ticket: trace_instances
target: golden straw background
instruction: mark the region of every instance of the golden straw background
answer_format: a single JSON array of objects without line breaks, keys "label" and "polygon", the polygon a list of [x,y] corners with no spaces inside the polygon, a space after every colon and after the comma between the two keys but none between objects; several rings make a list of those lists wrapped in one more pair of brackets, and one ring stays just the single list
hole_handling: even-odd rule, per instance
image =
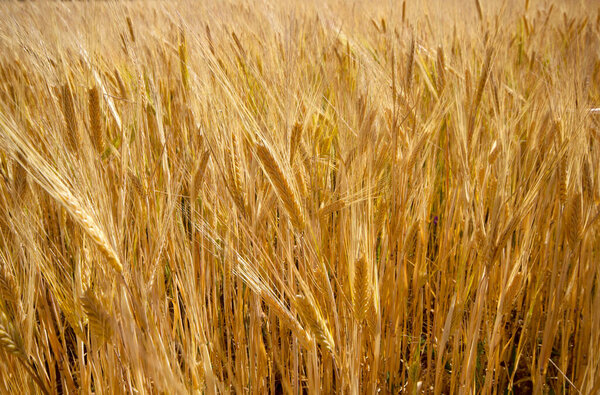
[{"label": "golden straw background", "polygon": [[289,1],[207,1],[159,2],[3,2],[0,11],[0,393],[128,393],[347,394],[600,393],[600,178],[600,12],[594,1]]}]

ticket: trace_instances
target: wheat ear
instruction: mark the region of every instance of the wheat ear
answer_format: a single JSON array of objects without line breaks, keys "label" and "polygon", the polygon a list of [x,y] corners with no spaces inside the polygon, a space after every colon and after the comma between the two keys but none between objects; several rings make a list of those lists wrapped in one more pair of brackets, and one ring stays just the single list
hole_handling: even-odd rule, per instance
[{"label": "wheat ear", "polygon": [[406,75],[406,79],[405,83],[406,83],[407,90],[410,90],[411,85],[413,77],[414,60],[415,56],[415,50],[416,42],[414,34],[413,35],[411,41],[408,55],[407,60],[406,71],[407,69]]},{"label": "wheat ear", "polygon": [[581,234],[582,228],[582,213],[581,194],[578,193],[573,196],[568,205],[565,211],[567,231],[566,233],[570,245],[574,247],[579,240]]},{"label": "wheat ear", "polygon": [[61,95],[63,110],[67,132],[67,146],[76,154],[81,146],[81,138],[78,129],[72,93],[68,83],[64,83],[61,90]]},{"label": "wheat ear", "polygon": [[79,203],[77,199],[66,189],[61,190],[57,190],[56,194],[59,200],[76,221],[79,222],[85,231],[92,239],[100,250],[108,260],[111,265],[117,272],[121,273],[123,269],[121,262],[103,231],[99,228],[94,220]]},{"label": "wheat ear", "polygon": [[302,130],[303,130],[302,126],[303,125],[298,122],[296,122],[293,127],[292,130],[290,140],[290,159],[289,157],[290,164],[293,164],[294,158],[298,148],[302,134]]},{"label": "wheat ear", "polygon": [[300,315],[315,337],[315,338],[319,344],[326,349],[333,355],[335,355],[334,341],[330,331],[323,317],[314,304],[305,297],[301,295],[297,295],[295,298],[295,303]]},{"label": "wheat ear", "polygon": [[295,227],[301,230],[305,228],[305,220],[298,199],[291,186],[284,174],[282,169],[270,151],[266,146],[259,144],[257,147],[257,154],[270,180],[289,215]]},{"label": "wheat ear", "polygon": [[567,171],[566,158],[560,161],[558,170],[559,172],[559,198],[562,205],[566,204],[567,198]]},{"label": "wheat ear", "polygon": [[100,155],[102,153],[104,148],[104,144],[102,130],[102,118],[100,102],[100,95],[98,89],[94,87],[88,90],[88,106],[90,117],[90,138],[94,147]]},{"label": "wheat ear", "polygon": [[594,187],[594,183],[591,171],[588,160],[584,159],[583,163],[582,174],[582,185],[584,194],[588,199],[593,200],[595,197]]},{"label": "wheat ear", "polygon": [[81,299],[82,306],[88,318],[89,327],[93,335],[103,342],[108,342],[112,337],[115,325],[113,317],[104,309],[99,301],[94,294],[91,289],[87,289]]},{"label": "wheat ear", "polygon": [[22,340],[19,333],[13,325],[9,321],[7,316],[2,311],[0,314],[0,348],[2,348],[11,354],[16,355],[20,357],[26,357],[26,355],[23,344]]},{"label": "wheat ear", "polygon": [[365,318],[365,316],[369,307],[369,303],[371,292],[369,275],[368,264],[366,257],[363,255],[355,262],[354,277],[353,297],[354,311],[356,319],[361,323]]}]

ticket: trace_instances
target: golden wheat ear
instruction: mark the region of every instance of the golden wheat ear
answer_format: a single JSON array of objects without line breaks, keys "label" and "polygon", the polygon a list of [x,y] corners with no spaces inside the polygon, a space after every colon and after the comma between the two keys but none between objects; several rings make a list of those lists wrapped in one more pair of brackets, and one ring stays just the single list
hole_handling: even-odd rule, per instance
[{"label": "golden wheat ear", "polygon": [[315,303],[310,301],[309,299],[301,295],[297,295],[294,300],[295,304],[302,319],[313,334],[318,343],[333,355],[335,355],[335,350],[334,341],[330,331],[326,322],[322,315],[317,308]]},{"label": "golden wheat ear", "polygon": [[575,193],[570,199],[564,213],[566,219],[565,222],[567,228],[566,233],[568,241],[572,248],[574,248],[580,238],[583,229],[582,222],[582,198],[580,193]]},{"label": "golden wheat ear", "polygon": [[86,207],[79,198],[75,196],[57,170],[37,152],[30,141],[25,140],[13,126],[6,119],[0,118],[0,125],[2,129],[2,140],[0,140],[6,150],[10,153],[11,157],[25,167],[35,182],[63,207],[91,238],[113,268],[120,274],[123,270],[121,260],[105,232],[99,225],[94,215],[92,215],[93,211]]},{"label": "golden wheat ear", "polygon": [[0,314],[0,347],[7,351],[8,353],[16,355],[20,357],[26,357],[26,353],[23,345],[23,341],[19,333],[14,326],[9,320],[7,316],[2,311]]},{"label": "golden wheat ear", "polygon": [[290,140],[290,156],[289,160],[290,164],[293,164],[296,153],[301,140],[303,130],[303,126],[297,121],[292,128]]},{"label": "golden wheat ear", "polygon": [[91,334],[102,342],[110,342],[114,333],[116,324],[113,317],[104,308],[91,289],[88,288],[80,300],[88,320],[89,327]]},{"label": "golden wheat ear", "polygon": [[294,226],[300,230],[304,229],[306,222],[297,196],[293,189],[289,180],[285,175],[282,168],[269,149],[264,144],[257,144],[256,149],[258,157],[268,177],[290,218]]},{"label": "golden wheat ear", "polygon": [[354,273],[353,300],[355,317],[361,323],[365,318],[365,316],[369,308],[371,291],[369,274],[368,263],[364,254],[355,262]]},{"label": "golden wheat ear", "polygon": [[102,155],[104,148],[104,139],[102,127],[102,116],[99,90],[95,86],[88,90],[88,105],[90,121],[90,139],[94,147],[100,156]]},{"label": "golden wheat ear", "polygon": [[82,145],[81,136],[78,126],[73,96],[73,93],[68,82],[61,86],[61,99],[65,121],[67,133],[66,132],[67,145],[73,153],[78,154]]}]

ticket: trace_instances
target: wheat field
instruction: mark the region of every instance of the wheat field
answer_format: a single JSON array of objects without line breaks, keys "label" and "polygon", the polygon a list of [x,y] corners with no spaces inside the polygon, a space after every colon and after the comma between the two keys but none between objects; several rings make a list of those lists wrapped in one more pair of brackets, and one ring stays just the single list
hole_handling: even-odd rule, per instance
[{"label": "wheat field", "polygon": [[600,8],[592,1],[507,0],[503,1],[233,1],[169,2],[2,2],[0,16],[0,393],[315,394],[431,393],[436,394],[600,394],[600,178]]}]

